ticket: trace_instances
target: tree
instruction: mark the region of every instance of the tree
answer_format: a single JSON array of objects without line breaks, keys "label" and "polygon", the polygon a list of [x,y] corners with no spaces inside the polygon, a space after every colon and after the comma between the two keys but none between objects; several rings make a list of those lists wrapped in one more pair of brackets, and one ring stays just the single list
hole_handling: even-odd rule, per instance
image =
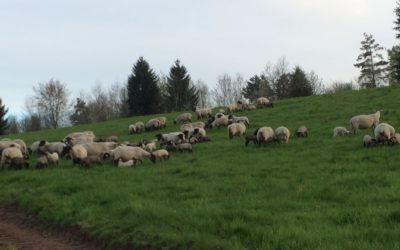
[{"label": "tree", "polygon": [[8,119],[6,118],[5,117],[8,112],[8,108],[4,107],[6,106],[2,104],[2,100],[0,97],[0,135],[4,135],[9,126]]},{"label": "tree", "polygon": [[170,69],[169,75],[167,78],[167,83],[166,88],[167,92],[165,96],[166,105],[169,111],[176,111],[189,110],[197,106],[198,100],[198,94],[196,88],[191,83],[191,79],[189,75],[185,66],[181,65],[179,60],[176,60],[174,65]]},{"label": "tree", "polygon": [[20,132],[19,125],[19,123],[16,117],[11,115],[9,116],[8,117],[8,126],[9,124],[7,131],[6,129],[6,134],[16,134]]},{"label": "tree", "polygon": [[394,22],[395,26],[393,29],[396,31],[397,31],[396,36],[397,39],[400,39],[400,1],[398,1],[397,0],[395,9],[394,11],[396,18]]},{"label": "tree", "polygon": [[132,72],[128,79],[127,90],[128,88],[128,97],[129,115],[138,115],[158,113],[161,109],[161,96],[160,91],[157,84],[157,77],[154,72],[150,67],[147,61],[141,56],[137,61],[133,67]]},{"label": "tree", "polygon": [[[400,45],[394,45],[391,50],[390,48],[388,51],[388,59],[389,63],[387,68],[389,80],[389,84],[392,85],[400,85]],[[400,1],[396,1],[396,7],[394,11],[395,15],[396,18],[394,22],[395,26],[393,29],[398,32],[396,34],[396,39],[400,39]]]},{"label": "tree", "polygon": [[206,107],[210,106],[210,102],[208,86],[201,80],[198,80],[195,85],[198,95],[198,106],[203,108]]},{"label": "tree", "polygon": [[26,132],[42,130],[41,120],[40,116],[36,114],[27,114],[20,122],[20,127],[21,131]]},{"label": "tree", "polygon": [[371,88],[377,87],[383,83],[385,78],[384,74],[385,68],[384,68],[387,64],[383,57],[379,52],[379,51],[384,49],[375,41],[372,35],[364,34],[364,39],[361,43],[361,54],[357,57],[357,62],[354,66],[361,69],[361,73],[358,79],[359,83],[362,87]]},{"label": "tree", "polygon": [[90,122],[90,118],[89,117],[90,113],[85,101],[80,98],[76,98],[76,103],[74,106],[74,111],[72,115],[70,117],[70,122],[74,125],[89,123]]},{"label": "tree", "polygon": [[215,103],[219,106],[227,106],[227,105],[235,103],[241,98],[242,94],[242,90],[244,85],[244,81],[243,77],[239,74],[238,73],[234,79],[232,79],[229,75],[225,73],[225,74],[219,76],[217,84],[214,88],[211,93]]},{"label": "tree", "polygon": [[245,97],[251,99],[249,100],[253,102],[259,97],[264,96],[269,97],[273,95],[274,94],[271,85],[264,74],[259,75],[261,76],[255,75],[248,80],[247,83],[246,87],[243,88],[242,93]]},{"label": "tree", "polygon": [[40,114],[43,120],[45,127],[50,128],[57,128],[61,126],[67,119],[69,110],[69,106],[68,102],[69,92],[65,84],[57,80],[50,79],[50,81],[46,83],[39,83],[37,87],[33,87],[34,94],[34,105],[37,109],[37,113]]},{"label": "tree", "polygon": [[298,66],[296,66],[293,72],[290,76],[289,91],[289,96],[292,97],[309,96],[313,94],[313,89],[311,83],[307,77],[306,73]]},{"label": "tree", "polygon": [[277,99],[282,99],[289,98],[290,96],[290,74],[286,73],[284,73],[277,79],[274,85],[275,92]]}]

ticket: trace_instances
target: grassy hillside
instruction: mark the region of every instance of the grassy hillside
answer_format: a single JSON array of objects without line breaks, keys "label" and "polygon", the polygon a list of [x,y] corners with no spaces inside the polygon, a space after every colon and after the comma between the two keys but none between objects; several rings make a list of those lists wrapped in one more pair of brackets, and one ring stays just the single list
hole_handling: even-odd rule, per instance
[{"label": "grassy hillside", "polygon": [[[21,210],[35,214],[44,221],[70,226],[78,226],[93,236],[114,243],[131,244],[138,247],[210,249],[400,249],[400,146],[383,146],[367,149],[362,147],[362,138],[365,133],[372,134],[370,130],[360,131],[356,136],[332,138],[332,129],[336,126],[347,126],[351,115],[373,112],[376,108],[383,109],[380,120],[390,123],[400,131],[400,88],[382,88],[373,90],[351,91],[336,94],[293,99],[276,102],[275,108],[240,113],[251,118],[249,132],[260,126],[286,126],[293,132],[299,125],[307,125],[311,135],[305,139],[291,138],[288,145],[273,144],[262,147],[252,145],[245,147],[243,138],[228,140],[225,128],[208,131],[211,142],[195,145],[193,154],[173,153],[169,162],[153,164],[147,160],[137,168],[120,169],[107,165],[85,169],[73,167],[71,161],[63,161],[61,166],[42,170],[31,169],[20,171],[0,171],[0,203],[17,205]],[[127,135],[127,124],[150,117],[134,117],[102,123],[17,135],[29,143],[38,139],[59,140],[71,131],[93,130],[97,136],[118,135],[121,140],[137,141],[142,138],[153,138],[157,131],[133,136]],[[166,131],[175,131],[180,128],[171,124],[176,114],[167,114],[169,121]]]}]

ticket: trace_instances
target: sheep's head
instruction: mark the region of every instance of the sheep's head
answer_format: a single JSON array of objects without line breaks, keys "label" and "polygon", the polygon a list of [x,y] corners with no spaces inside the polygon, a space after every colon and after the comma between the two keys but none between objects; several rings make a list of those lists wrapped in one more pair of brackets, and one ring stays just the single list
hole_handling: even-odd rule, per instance
[{"label": "sheep's head", "polygon": [[154,154],[152,153],[150,153],[149,158],[153,163],[156,163],[156,158]]},{"label": "sheep's head", "polygon": [[156,137],[158,141],[161,141],[162,137],[162,134],[158,134],[154,136]]},{"label": "sheep's head", "polygon": [[63,149],[60,156],[62,157],[67,154],[69,154],[72,147],[68,145],[65,145],[63,148]]},{"label": "sheep's head", "polygon": [[41,140],[39,143],[39,147],[41,147],[45,145],[46,143],[46,141],[45,140]]}]

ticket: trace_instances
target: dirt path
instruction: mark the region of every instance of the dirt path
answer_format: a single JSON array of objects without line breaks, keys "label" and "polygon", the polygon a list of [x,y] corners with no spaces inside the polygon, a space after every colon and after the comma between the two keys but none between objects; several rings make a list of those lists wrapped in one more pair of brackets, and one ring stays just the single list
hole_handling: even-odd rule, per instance
[{"label": "dirt path", "polygon": [[11,209],[0,206],[0,248],[4,248],[4,245],[9,245],[19,250],[83,250],[88,249],[86,250],[100,249],[86,243],[81,239],[79,240],[70,233],[63,234],[60,230],[49,230],[39,226],[34,225],[33,220],[11,211]]}]

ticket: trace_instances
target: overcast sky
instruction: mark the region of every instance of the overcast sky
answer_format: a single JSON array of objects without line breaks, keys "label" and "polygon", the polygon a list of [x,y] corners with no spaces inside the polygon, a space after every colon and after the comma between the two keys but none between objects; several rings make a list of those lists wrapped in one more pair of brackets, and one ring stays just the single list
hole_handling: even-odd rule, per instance
[{"label": "overcast sky", "polygon": [[211,88],[215,85],[218,75],[225,73],[232,74],[241,73],[246,79],[261,72],[268,61],[275,62],[280,56],[285,56],[291,66],[300,65],[307,71],[314,70],[327,83],[338,80],[345,81],[353,80],[359,72],[353,67],[358,54],[363,32],[371,33],[379,44],[387,48],[395,44],[393,27],[395,0],[263,0],[207,0],[195,1],[173,0],[144,1],[128,0],[101,1],[97,0],[71,0],[65,1],[43,0],[34,1],[0,0],[0,97],[13,114],[23,112],[25,96],[32,95],[32,86],[52,78],[65,82],[75,98],[82,91],[89,91],[95,83],[100,82],[106,87],[116,82],[125,83],[138,56],[143,56],[155,71],[168,73],[170,67],[177,58],[186,66],[193,80],[202,79]]}]

